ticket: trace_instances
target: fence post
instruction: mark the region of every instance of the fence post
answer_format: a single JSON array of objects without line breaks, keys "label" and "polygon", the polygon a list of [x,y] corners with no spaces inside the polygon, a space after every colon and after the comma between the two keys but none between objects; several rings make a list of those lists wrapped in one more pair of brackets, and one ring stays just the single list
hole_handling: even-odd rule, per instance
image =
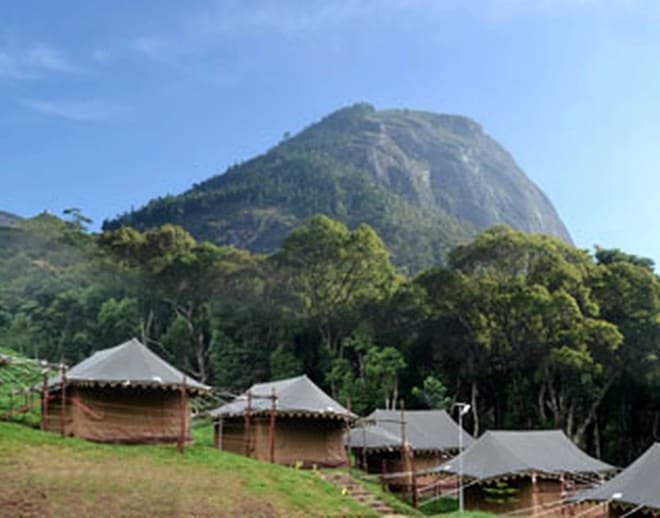
[{"label": "fence post", "polygon": [[345,451],[347,464],[347,468],[351,468],[351,454],[352,450],[351,435],[351,425],[350,421],[351,405],[351,399],[349,395],[346,402],[346,408],[349,414],[345,419],[346,435],[346,447]]},{"label": "fence post", "polygon": [[178,443],[178,449],[181,454],[183,454],[185,449],[186,424],[187,420],[187,411],[186,388],[186,377],[184,374],[180,390],[181,397],[180,410],[181,414],[180,419],[180,431]]},{"label": "fence post", "polygon": [[66,367],[63,363],[60,367],[61,381],[62,386],[61,389],[61,435],[63,438],[66,437],[66,421],[67,407],[66,403],[67,399],[66,390],[67,381],[66,374]]},{"label": "fence post", "polygon": [[418,507],[417,483],[416,474],[416,467],[415,454],[412,445],[409,448],[411,468],[412,474],[412,493],[413,491],[412,504],[415,509],[419,508]]},{"label": "fence post", "polygon": [[366,433],[366,428],[363,423],[362,430],[362,444],[361,459],[362,469],[368,472],[367,465],[367,456]]},{"label": "fence post", "polygon": [[215,437],[214,443],[216,449],[222,449],[222,444],[223,422],[223,417],[217,417],[214,423],[214,439]]},{"label": "fence post", "polygon": [[252,393],[248,390],[247,399],[247,405],[246,410],[244,414],[244,426],[245,448],[245,454],[248,458],[251,456],[250,447],[250,423],[252,400]]},{"label": "fence post", "polygon": [[400,402],[400,415],[401,437],[401,451],[400,455],[401,459],[401,470],[404,474],[404,491],[406,495],[410,492],[410,483],[409,478],[407,474],[408,469],[407,468],[406,440],[406,432],[405,409],[405,405],[403,399]]},{"label": "fence post", "polygon": [[48,430],[48,401],[49,397],[48,384],[48,370],[44,369],[42,372],[43,376],[42,397],[42,405],[41,426],[41,430]]},{"label": "fence post", "polygon": [[271,464],[275,462],[275,435],[276,431],[275,427],[276,411],[276,402],[277,398],[275,389],[276,388],[272,387],[271,394],[271,410],[270,414],[269,437],[269,444],[270,462]]}]

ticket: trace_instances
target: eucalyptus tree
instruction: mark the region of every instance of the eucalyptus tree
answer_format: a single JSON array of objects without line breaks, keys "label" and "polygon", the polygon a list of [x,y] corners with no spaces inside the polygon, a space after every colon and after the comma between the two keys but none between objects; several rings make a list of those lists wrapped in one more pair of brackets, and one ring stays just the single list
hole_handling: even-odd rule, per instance
[{"label": "eucalyptus tree", "polygon": [[597,269],[589,253],[571,247],[560,240],[542,236],[531,236],[503,227],[496,227],[479,236],[472,242],[458,247],[450,253],[448,269],[437,269],[423,274],[417,280],[426,290],[437,321],[450,333],[432,336],[442,365],[458,374],[454,385],[461,399],[472,399],[475,427],[479,427],[480,412],[488,419],[484,424],[496,427],[546,425],[562,427],[576,440],[582,440],[587,430],[593,423],[598,409],[611,387],[616,373],[616,352],[623,339],[616,326],[599,316],[599,307],[591,292],[590,279]]},{"label": "eucalyptus tree", "polygon": [[383,242],[370,226],[363,224],[351,231],[343,224],[322,215],[318,215],[311,218],[302,226],[292,232],[285,240],[280,251],[271,257],[279,273],[282,286],[288,288],[302,319],[312,322],[323,342],[332,355],[342,356],[343,352],[341,348],[342,338],[349,335],[359,319],[359,309],[372,302],[385,300],[393,294],[402,280],[390,260],[390,255]]}]

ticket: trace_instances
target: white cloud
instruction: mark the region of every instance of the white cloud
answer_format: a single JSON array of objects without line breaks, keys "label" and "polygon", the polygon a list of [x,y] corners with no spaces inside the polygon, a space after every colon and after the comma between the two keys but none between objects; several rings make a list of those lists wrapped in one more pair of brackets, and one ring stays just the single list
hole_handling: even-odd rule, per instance
[{"label": "white cloud", "polygon": [[48,73],[75,73],[80,71],[79,67],[63,52],[53,47],[45,45],[19,46],[15,44],[0,46],[0,79],[37,79]]},{"label": "white cloud", "polygon": [[322,28],[335,26],[379,9],[387,9],[411,3],[404,0],[378,0],[345,0],[341,2],[329,2],[325,0],[309,0],[302,2],[284,3],[279,1],[267,0],[255,3],[216,1],[211,8],[192,15],[186,22],[188,32],[198,34],[216,35],[220,33],[237,33],[249,29],[270,29],[289,35],[297,33],[314,31]]},{"label": "white cloud", "polygon": [[[482,7],[479,11],[490,18],[496,20],[510,20],[526,14],[545,13],[553,11],[595,6],[605,6],[607,2],[602,2],[598,0],[483,0]],[[618,3],[615,1],[611,1],[610,5]],[[477,4],[467,4],[476,7]],[[477,8],[473,9],[477,12]]]},{"label": "white cloud", "polygon": [[[186,64],[191,54],[212,51],[233,38],[267,35],[277,35],[286,38],[310,37],[321,31],[340,28],[350,23],[369,22],[376,18],[387,20],[397,20],[401,17],[433,17],[463,11],[495,23],[504,22],[529,14],[544,14],[548,11],[598,5],[598,0],[344,0],[340,1],[318,0],[255,0],[248,2],[244,0],[211,0],[201,8],[187,11],[175,24],[158,33],[144,34],[137,37],[131,43],[132,50],[152,60],[177,66]],[[624,0],[611,0],[614,4]]]},{"label": "white cloud", "polygon": [[150,58],[160,60],[166,58],[172,49],[172,45],[175,40],[157,36],[140,36],[133,41],[132,48],[138,52]]},{"label": "white cloud", "polygon": [[182,18],[178,26],[170,27],[166,33],[139,36],[133,40],[131,46],[134,51],[154,60],[172,62],[192,52],[202,51],[214,48],[225,38],[264,32],[272,32],[288,37],[313,33],[324,28],[335,27],[354,19],[368,16],[372,13],[385,9],[400,8],[419,3],[421,0],[344,0],[340,2],[329,2],[325,0],[307,0],[295,2],[285,2],[270,0],[251,2],[231,0],[215,0],[202,9],[190,12]]},{"label": "white cloud", "polygon": [[91,121],[105,121],[115,119],[119,117],[124,113],[124,109],[117,105],[97,100],[55,100],[33,99],[23,99],[19,101],[22,105],[42,114],[66,119],[76,121],[86,122]]},{"label": "white cloud", "polygon": [[97,48],[92,51],[91,56],[92,60],[98,63],[105,63],[111,60],[113,56],[112,52],[110,50],[103,48]]}]

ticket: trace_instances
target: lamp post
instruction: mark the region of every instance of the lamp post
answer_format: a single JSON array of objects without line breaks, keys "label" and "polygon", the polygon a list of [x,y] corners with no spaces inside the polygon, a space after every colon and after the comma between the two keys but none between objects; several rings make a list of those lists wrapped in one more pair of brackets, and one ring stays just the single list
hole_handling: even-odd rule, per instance
[{"label": "lamp post", "polygon": [[463,435],[462,418],[471,408],[470,404],[457,402],[453,406],[458,408],[458,425],[459,430],[458,435],[459,459],[459,514],[464,512],[463,476]]}]

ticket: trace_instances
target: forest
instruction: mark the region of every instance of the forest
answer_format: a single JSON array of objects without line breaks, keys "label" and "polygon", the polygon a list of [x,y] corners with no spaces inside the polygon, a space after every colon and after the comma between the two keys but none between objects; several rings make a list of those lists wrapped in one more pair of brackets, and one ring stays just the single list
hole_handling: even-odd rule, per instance
[{"label": "forest", "polygon": [[36,358],[75,364],[96,350],[109,347],[135,336],[186,373],[217,388],[237,392],[256,382],[304,373],[359,414],[405,402],[406,408],[448,408],[457,400],[472,404],[465,426],[476,435],[490,429],[560,428],[589,452],[617,465],[625,465],[660,437],[660,283],[652,261],[614,249],[579,250],[555,238],[521,233],[504,226],[494,227],[449,251],[446,262],[411,276],[396,268],[382,239],[366,223],[353,228],[318,214],[290,233],[276,253],[263,255],[194,240],[182,227],[167,225],[141,232],[126,226],[96,234],[87,230],[89,219],[73,208],[61,219],[47,213],[0,230],[0,346]]}]

